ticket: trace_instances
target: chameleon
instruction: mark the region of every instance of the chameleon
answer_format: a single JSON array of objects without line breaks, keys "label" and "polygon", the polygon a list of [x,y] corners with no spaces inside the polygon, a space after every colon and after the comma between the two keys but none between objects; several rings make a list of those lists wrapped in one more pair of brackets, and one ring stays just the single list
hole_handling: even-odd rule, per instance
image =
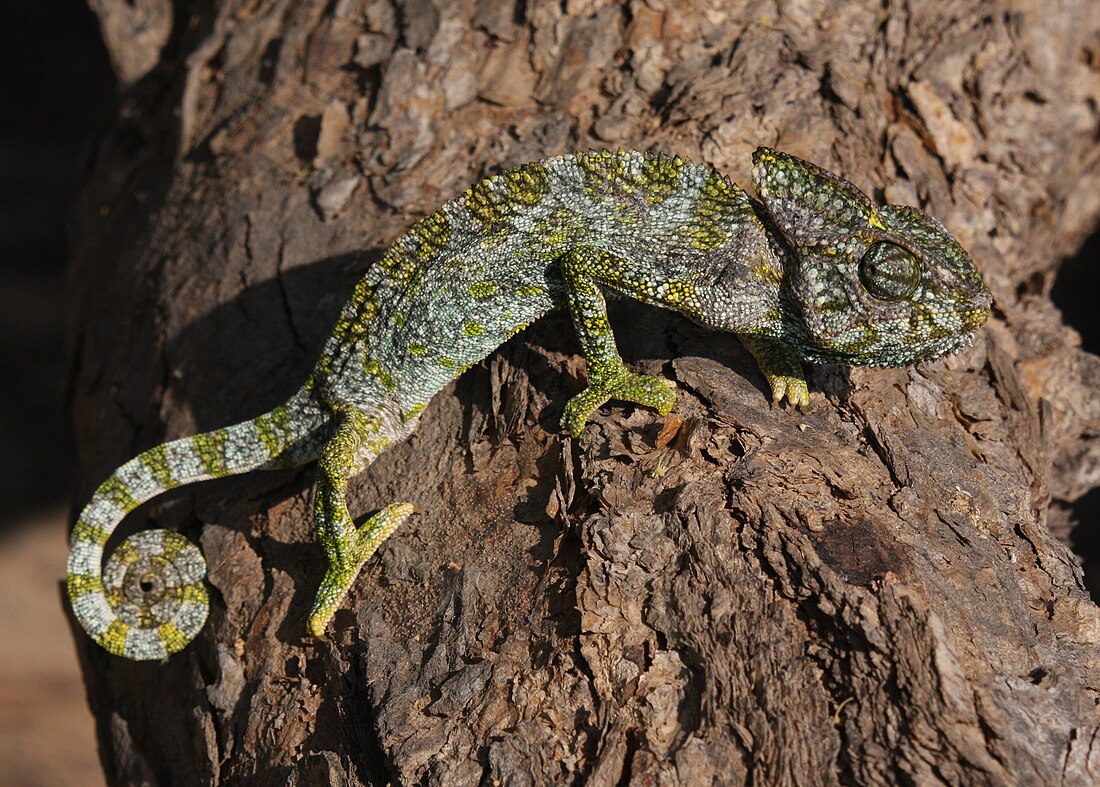
[{"label": "chameleon", "polygon": [[627,297],[683,314],[708,328],[737,334],[754,356],[770,388],[773,404],[809,405],[804,363],[900,367],[954,353],[966,346],[991,313],[992,297],[966,251],[940,223],[915,207],[875,204],[851,182],[794,156],[761,146],[753,153],[752,195],[715,170],[678,156],[626,150],[569,153],[512,168],[483,180],[416,223],[390,246],[356,285],[306,382],[286,403],[251,420],[155,446],[120,466],[95,491],[71,530],[66,589],[76,618],[93,640],[112,654],[138,660],[160,659],[186,646],[204,626],[209,604],[202,553],[182,536],[167,530],[143,530],[121,543],[102,566],[106,543],[124,517],[147,499],[184,484],[257,470],[290,467],[316,461],[315,530],[328,562],[306,625],[311,635],[321,638],[366,561],[415,510],[409,502],[391,503],[356,526],[345,501],[349,479],[414,430],[425,406],[444,386],[547,311],[565,306],[572,318],[586,364],[587,386],[565,403],[560,426],[578,438],[591,414],[612,398],[670,413],[676,397],[672,381],[631,372],[619,354],[606,309],[606,296]]}]

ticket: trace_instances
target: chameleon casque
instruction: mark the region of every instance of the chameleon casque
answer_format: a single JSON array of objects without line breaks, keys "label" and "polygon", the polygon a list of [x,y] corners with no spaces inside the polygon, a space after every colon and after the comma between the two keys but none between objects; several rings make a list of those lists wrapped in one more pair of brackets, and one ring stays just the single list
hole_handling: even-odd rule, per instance
[{"label": "chameleon casque", "polygon": [[751,178],[759,200],[711,169],[677,157],[623,150],[567,154],[521,166],[483,180],[400,236],[356,286],[306,383],[287,403],[252,420],[156,446],[125,463],[97,488],[72,530],[66,582],[74,614],[91,637],[110,653],[141,660],[159,659],[184,647],[203,627],[208,609],[204,559],[198,549],[177,533],[161,530],[142,531],[123,542],[102,566],[105,545],[123,516],[159,493],[195,481],[319,460],[314,503],[317,535],[329,562],[308,621],[309,632],[320,637],[366,560],[414,510],[409,503],[392,503],[356,527],[344,501],[349,478],[414,429],[422,409],[446,384],[556,305],[570,309],[587,365],[588,386],[566,403],[560,425],[578,436],[591,413],[611,398],[670,412],[676,398],[671,381],[629,372],[617,350],[605,307],[605,294],[618,294],[685,314],[707,327],[740,334],[767,378],[774,400],[803,406],[810,400],[801,362],[895,367],[932,359],[960,350],[989,315],[992,298],[966,252],[938,222],[914,207],[874,205],[858,188],[819,167],[768,148],[757,149]]}]

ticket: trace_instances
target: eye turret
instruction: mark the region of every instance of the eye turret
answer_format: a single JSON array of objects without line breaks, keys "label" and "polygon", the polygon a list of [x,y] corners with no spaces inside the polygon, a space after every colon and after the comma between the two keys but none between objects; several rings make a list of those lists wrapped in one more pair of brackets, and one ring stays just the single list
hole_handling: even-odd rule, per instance
[{"label": "eye turret", "polygon": [[858,271],[859,281],[871,296],[879,300],[889,302],[898,302],[906,299],[913,294],[921,280],[921,267],[919,261],[909,252],[897,245],[887,242],[877,242],[872,245],[860,260]]}]

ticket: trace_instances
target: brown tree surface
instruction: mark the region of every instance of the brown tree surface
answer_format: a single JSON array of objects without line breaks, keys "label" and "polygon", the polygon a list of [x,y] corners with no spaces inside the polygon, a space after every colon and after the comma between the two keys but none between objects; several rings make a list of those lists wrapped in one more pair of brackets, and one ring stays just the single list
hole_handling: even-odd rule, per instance
[{"label": "brown tree surface", "polygon": [[571,149],[622,146],[658,149],[706,161],[747,185],[752,148],[767,143],[840,172],[882,200],[926,206],[970,249],[996,298],[995,317],[970,350],[948,360],[900,370],[813,369],[811,412],[770,409],[763,379],[736,340],[639,304],[620,303],[611,314],[628,362],[677,381],[679,404],[670,417],[616,403],[603,408],[580,440],[565,439],[556,426],[564,401],[584,384],[583,363],[567,315],[553,314],[521,334],[435,399],[416,434],[352,483],[353,510],[364,514],[392,500],[413,500],[422,511],[369,563],[324,643],[304,636],[305,618],[324,566],[310,523],[312,468],[217,481],[187,489],[133,516],[125,530],[164,525],[198,539],[210,565],[212,617],[192,647],[160,664],[113,659],[77,634],[109,781],[154,784],[1088,784],[1100,781],[1100,614],[1084,590],[1077,558],[1050,533],[1049,503],[1077,499],[1100,478],[1100,362],[1080,349],[1047,297],[1059,259],[1075,249],[1100,218],[1100,16],[1091,0],[774,2],[394,0],[93,1],[125,91],[84,196],[72,281],[73,401],[80,451],[79,504],[109,471],[135,453],[165,439],[249,418],[284,400],[303,380],[353,282],[396,235],[483,175]]}]

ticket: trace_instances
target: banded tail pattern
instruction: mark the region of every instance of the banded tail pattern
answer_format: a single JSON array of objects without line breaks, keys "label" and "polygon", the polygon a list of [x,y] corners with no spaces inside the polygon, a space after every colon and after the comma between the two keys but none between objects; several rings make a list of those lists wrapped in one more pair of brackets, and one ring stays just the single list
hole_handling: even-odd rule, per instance
[{"label": "banded tail pattern", "polygon": [[156,660],[185,647],[204,625],[209,605],[205,584],[206,563],[200,551],[184,537],[166,530],[146,530],[133,535],[116,548],[103,568],[104,547],[123,518],[143,503],[168,490],[194,482],[265,469],[296,465],[316,458],[320,443],[310,437],[327,419],[302,391],[287,403],[255,419],[155,446],[120,466],[96,490],[71,531],[66,588],[76,618],[92,638],[110,653],[137,660]]}]

